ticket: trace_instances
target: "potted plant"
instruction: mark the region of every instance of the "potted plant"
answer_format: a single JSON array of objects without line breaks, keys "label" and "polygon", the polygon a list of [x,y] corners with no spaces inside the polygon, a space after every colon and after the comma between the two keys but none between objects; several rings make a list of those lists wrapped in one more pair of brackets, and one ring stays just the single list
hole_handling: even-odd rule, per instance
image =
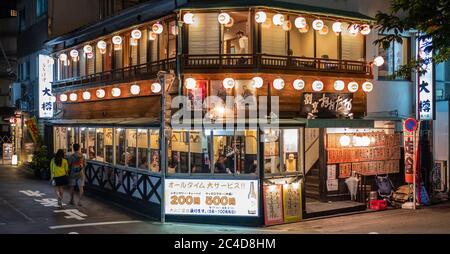
[{"label": "potted plant", "polygon": [[48,151],[47,146],[39,144],[36,148],[35,153],[34,151],[32,162],[31,160],[30,166],[35,176],[39,178],[45,179],[49,179],[50,175],[50,159],[48,155]]}]

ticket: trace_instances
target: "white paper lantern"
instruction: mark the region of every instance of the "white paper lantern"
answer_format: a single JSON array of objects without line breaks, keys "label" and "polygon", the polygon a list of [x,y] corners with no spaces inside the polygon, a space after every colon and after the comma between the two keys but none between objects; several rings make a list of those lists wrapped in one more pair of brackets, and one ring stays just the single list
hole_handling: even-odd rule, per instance
[{"label": "white paper lantern", "polygon": [[62,61],[67,61],[67,54],[63,53],[59,55],[59,60]]},{"label": "white paper lantern", "polygon": [[76,101],[77,99],[77,94],[75,93],[71,93],[69,96],[70,101]]},{"label": "white paper lantern", "polygon": [[373,83],[368,81],[366,83],[365,81],[362,85],[362,87],[363,91],[368,93],[372,91],[373,89]]},{"label": "white paper lantern", "polygon": [[111,93],[113,97],[117,97],[121,95],[121,89],[119,88],[113,88],[111,91]]},{"label": "white paper lantern", "polygon": [[229,23],[231,19],[230,15],[227,13],[223,12],[218,15],[218,20],[220,24],[224,25]]},{"label": "white paper lantern", "polygon": [[317,19],[313,21],[312,25],[314,30],[320,31],[324,26],[324,22],[322,20],[318,19]]},{"label": "white paper lantern", "polygon": [[112,41],[114,45],[121,45],[122,43],[122,37],[117,35],[115,36],[113,36]]},{"label": "white paper lantern", "polygon": [[318,80],[317,80],[313,82],[312,85],[313,90],[319,92],[317,91],[322,91],[324,87],[324,85],[322,81]]},{"label": "white paper lantern", "polygon": [[229,89],[233,88],[235,85],[235,80],[232,78],[225,78],[222,83],[224,87],[224,88]]},{"label": "white paper lantern", "polygon": [[334,88],[336,91],[340,91],[344,90],[345,86],[345,85],[344,81],[340,80],[336,80],[334,83]]},{"label": "white paper lantern", "polygon": [[263,86],[263,82],[264,82],[262,78],[260,77],[253,77],[252,80],[252,87],[257,88],[261,88]]},{"label": "white paper lantern", "polygon": [[65,94],[61,94],[59,98],[61,102],[66,102],[68,98],[69,97]]},{"label": "white paper lantern", "polygon": [[157,34],[161,34],[163,31],[163,25],[159,23],[155,23],[152,27],[152,31]]},{"label": "white paper lantern", "polygon": [[77,58],[79,54],[78,50],[74,49],[73,48],[70,52],[70,55],[75,61],[76,59]]},{"label": "white paper lantern", "polygon": [[152,31],[150,31],[149,34],[149,40],[152,41],[156,40],[157,36],[157,34]]},{"label": "white paper lantern", "polygon": [[309,26],[307,23],[306,26],[303,28],[298,29],[300,33],[307,33],[309,30]]},{"label": "white paper lantern", "polygon": [[224,27],[229,28],[233,26],[234,24],[234,19],[231,17],[229,22],[228,23],[224,25]]},{"label": "white paper lantern", "polygon": [[140,92],[140,86],[136,84],[135,84],[130,87],[130,91],[132,95],[138,95]]},{"label": "white paper lantern", "polygon": [[92,53],[93,49],[91,45],[85,45],[83,48],[83,50],[85,54]]},{"label": "white paper lantern", "polygon": [[161,92],[162,87],[160,83],[154,82],[156,83],[152,83],[151,86],[151,90],[153,93],[157,93]]},{"label": "white paper lantern", "polygon": [[257,13],[256,11],[255,17],[255,21],[258,23],[264,23],[266,21],[267,17],[266,13],[263,11],[258,11]]},{"label": "white paper lantern", "polygon": [[361,31],[360,31],[362,35],[366,35],[370,34],[371,30],[370,26],[366,24],[361,26]]},{"label": "white paper lantern", "polygon": [[276,90],[280,90],[284,88],[285,84],[284,80],[280,78],[278,78],[273,81],[273,85]]},{"label": "white paper lantern", "polygon": [[354,24],[352,26],[351,24],[348,31],[350,35],[351,33],[351,35],[356,36],[358,32],[358,25]]},{"label": "white paper lantern", "polygon": [[107,45],[107,43],[105,41],[101,40],[99,42],[98,40],[97,47],[100,49],[106,49]]},{"label": "white paper lantern", "polygon": [[371,141],[369,137],[367,136],[363,136],[361,139],[361,145],[366,147],[370,145]]},{"label": "white paper lantern", "polygon": [[383,65],[384,63],[384,58],[381,56],[377,56],[374,60],[374,62],[375,66],[379,67]]},{"label": "white paper lantern", "polygon": [[340,137],[339,141],[341,146],[349,146],[351,142],[351,140],[349,136],[348,135],[344,135]]},{"label": "white paper lantern", "polygon": [[275,14],[272,19],[273,20],[273,24],[277,26],[279,26],[283,25],[284,21],[285,21],[285,19],[284,15],[280,14]]},{"label": "white paper lantern", "polygon": [[353,81],[349,83],[348,86],[348,90],[353,93],[357,91],[359,87],[359,84],[356,82]]},{"label": "white paper lantern", "polygon": [[332,26],[332,30],[336,33],[338,33],[342,32],[342,23],[340,22],[334,22]]},{"label": "white paper lantern", "polygon": [[193,78],[189,78],[185,79],[185,85],[186,89],[194,89],[196,86],[196,80]]},{"label": "white paper lantern", "polygon": [[87,53],[86,56],[88,59],[92,59],[94,56],[95,55],[91,52],[89,53]]},{"label": "white paper lantern", "polygon": [[294,89],[298,90],[302,90],[305,86],[305,81],[301,79],[296,79],[295,81],[294,79],[293,85]]},{"label": "white paper lantern", "polygon": [[141,38],[142,34],[142,32],[138,29],[134,29],[133,31],[132,29],[131,36],[132,38],[137,40]]},{"label": "white paper lantern", "polygon": [[321,30],[319,30],[319,34],[322,35],[327,35],[329,31],[328,25],[327,27],[325,24]]},{"label": "white paper lantern", "polygon": [[191,25],[189,24],[194,24],[196,19],[196,16],[192,13],[186,13],[185,15],[184,13],[183,19],[184,23],[188,24]]},{"label": "white paper lantern", "polygon": [[303,17],[297,17],[294,22],[294,23],[297,29],[298,27],[298,29],[305,28],[307,26],[307,22],[305,18]]},{"label": "white paper lantern", "polygon": [[97,90],[96,91],[96,97],[99,98],[103,98],[105,97],[105,93],[106,94],[104,89],[99,89]]},{"label": "white paper lantern", "polygon": [[83,92],[82,96],[84,100],[90,100],[91,98],[91,93],[87,91]]},{"label": "white paper lantern", "polygon": [[284,31],[290,31],[292,28],[292,24],[289,20],[285,20],[283,23],[282,28]]}]

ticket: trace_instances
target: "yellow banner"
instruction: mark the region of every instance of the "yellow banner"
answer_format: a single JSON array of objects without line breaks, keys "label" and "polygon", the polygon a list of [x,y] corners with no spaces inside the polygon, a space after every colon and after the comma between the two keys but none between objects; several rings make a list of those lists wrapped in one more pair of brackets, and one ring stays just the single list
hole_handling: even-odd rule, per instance
[{"label": "yellow banner", "polygon": [[301,221],[302,219],[302,207],[301,184],[297,182],[298,183],[287,184],[283,185],[283,201],[284,221],[285,223]]},{"label": "yellow banner", "polygon": [[34,143],[37,143],[39,135],[38,127],[37,126],[37,122],[35,117],[32,117],[26,121],[26,123],[28,130],[31,135],[32,139],[33,139]]}]

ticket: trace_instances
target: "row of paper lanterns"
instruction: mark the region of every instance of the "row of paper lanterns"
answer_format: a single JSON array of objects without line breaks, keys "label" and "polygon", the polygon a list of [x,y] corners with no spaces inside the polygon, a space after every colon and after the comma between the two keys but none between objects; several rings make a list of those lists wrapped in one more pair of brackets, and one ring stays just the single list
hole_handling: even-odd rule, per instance
[{"label": "row of paper lanterns", "polygon": [[370,138],[367,136],[360,137],[358,136],[353,136],[353,138],[347,135],[344,135],[340,137],[339,141],[341,146],[349,146],[352,144],[357,147],[366,147],[370,145],[371,143],[375,143],[375,139],[374,137]]},{"label": "row of paper lanterns", "polygon": [[[72,101],[77,101],[78,99],[78,94],[74,92],[73,92],[68,95],[64,93],[59,96],[60,101],[65,102],[69,100]],[[151,91],[154,93],[160,93],[162,88],[160,83],[155,82],[151,84]],[[133,95],[139,95],[141,90],[139,85],[135,84],[130,86],[130,93]],[[121,95],[122,91],[120,88],[116,87],[111,89],[111,95],[114,97],[118,97]],[[96,90],[96,97],[101,99],[105,97],[107,92],[103,89],[101,88]],[[83,100],[90,100],[92,95],[90,91],[83,91],[82,96]]]},{"label": "row of paper lanterns", "polygon": [[[286,19],[283,14],[274,14],[272,20],[273,24],[277,26],[281,26],[283,30],[288,31],[292,29],[292,22]],[[355,35],[359,32],[363,35],[368,35],[371,31],[371,27],[367,24],[352,24],[348,27],[348,31],[351,35]],[[315,19],[312,23],[313,29],[319,31],[319,34],[325,35],[329,33],[329,29],[322,19]],[[302,16],[298,16],[294,22],[295,27],[302,33],[308,32],[309,28],[306,18]],[[227,27],[231,27],[234,23],[233,18],[227,12],[223,12],[218,15],[218,22],[223,25]],[[184,23],[189,24],[195,24],[199,21],[195,14],[189,12],[184,14],[183,19]],[[258,23],[262,23],[266,22],[267,18],[267,14],[263,11],[258,11],[255,15],[255,21]],[[337,21],[332,24],[332,30],[337,34],[341,33],[345,29],[342,22]]]},{"label": "row of paper lanterns", "polygon": [[[229,89],[233,88],[237,82],[232,78],[228,77],[222,80],[222,84],[224,88]],[[302,79],[295,79],[292,84],[295,90],[301,90],[305,88],[306,82]],[[282,90],[285,86],[285,81],[281,78],[276,78],[273,82],[273,87],[277,90]],[[252,84],[253,88],[260,88],[264,85],[264,80],[260,77],[252,77]],[[315,91],[322,91],[324,87],[324,83],[320,80],[316,80],[312,82],[312,89]],[[336,91],[343,91],[345,88],[345,82],[341,80],[335,80],[333,86]],[[196,86],[196,80],[193,78],[186,78],[185,81],[185,87],[188,89],[194,89]],[[354,92],[358,91],[359,87],[359,83],[352,81],[347,84],[347,88],[350,92]],[[362,90],[365,92],[371,92],[373,89],[373,82],[367,81],[362,84]]]}]

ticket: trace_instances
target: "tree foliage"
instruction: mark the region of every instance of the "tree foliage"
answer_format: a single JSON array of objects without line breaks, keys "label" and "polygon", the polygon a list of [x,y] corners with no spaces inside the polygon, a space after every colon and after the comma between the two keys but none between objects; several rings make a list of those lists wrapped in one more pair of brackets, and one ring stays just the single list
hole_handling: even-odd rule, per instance
[{"label": "tree foliage", "polygon": [[390,13],[379,12],[376,14],[377,26],[381,34],[386,34],[382,37],[373,43],[381,46],[386,50],[393,41],[402,43],[402,39],[401,34],[408,31],[413,31],[417,32],[417,39],[424,41],[431,39],[431,43],[424,43],[424,49],[426,53],[433,52],[433,57],[426,59],[418,59],[414,57],[406,64],[400,67],[396,74],[404,77],[409,76],[411,72],[426,73],[425,67],[432,62],[436,64],[450,60],[450,0],[391,0]]}]

